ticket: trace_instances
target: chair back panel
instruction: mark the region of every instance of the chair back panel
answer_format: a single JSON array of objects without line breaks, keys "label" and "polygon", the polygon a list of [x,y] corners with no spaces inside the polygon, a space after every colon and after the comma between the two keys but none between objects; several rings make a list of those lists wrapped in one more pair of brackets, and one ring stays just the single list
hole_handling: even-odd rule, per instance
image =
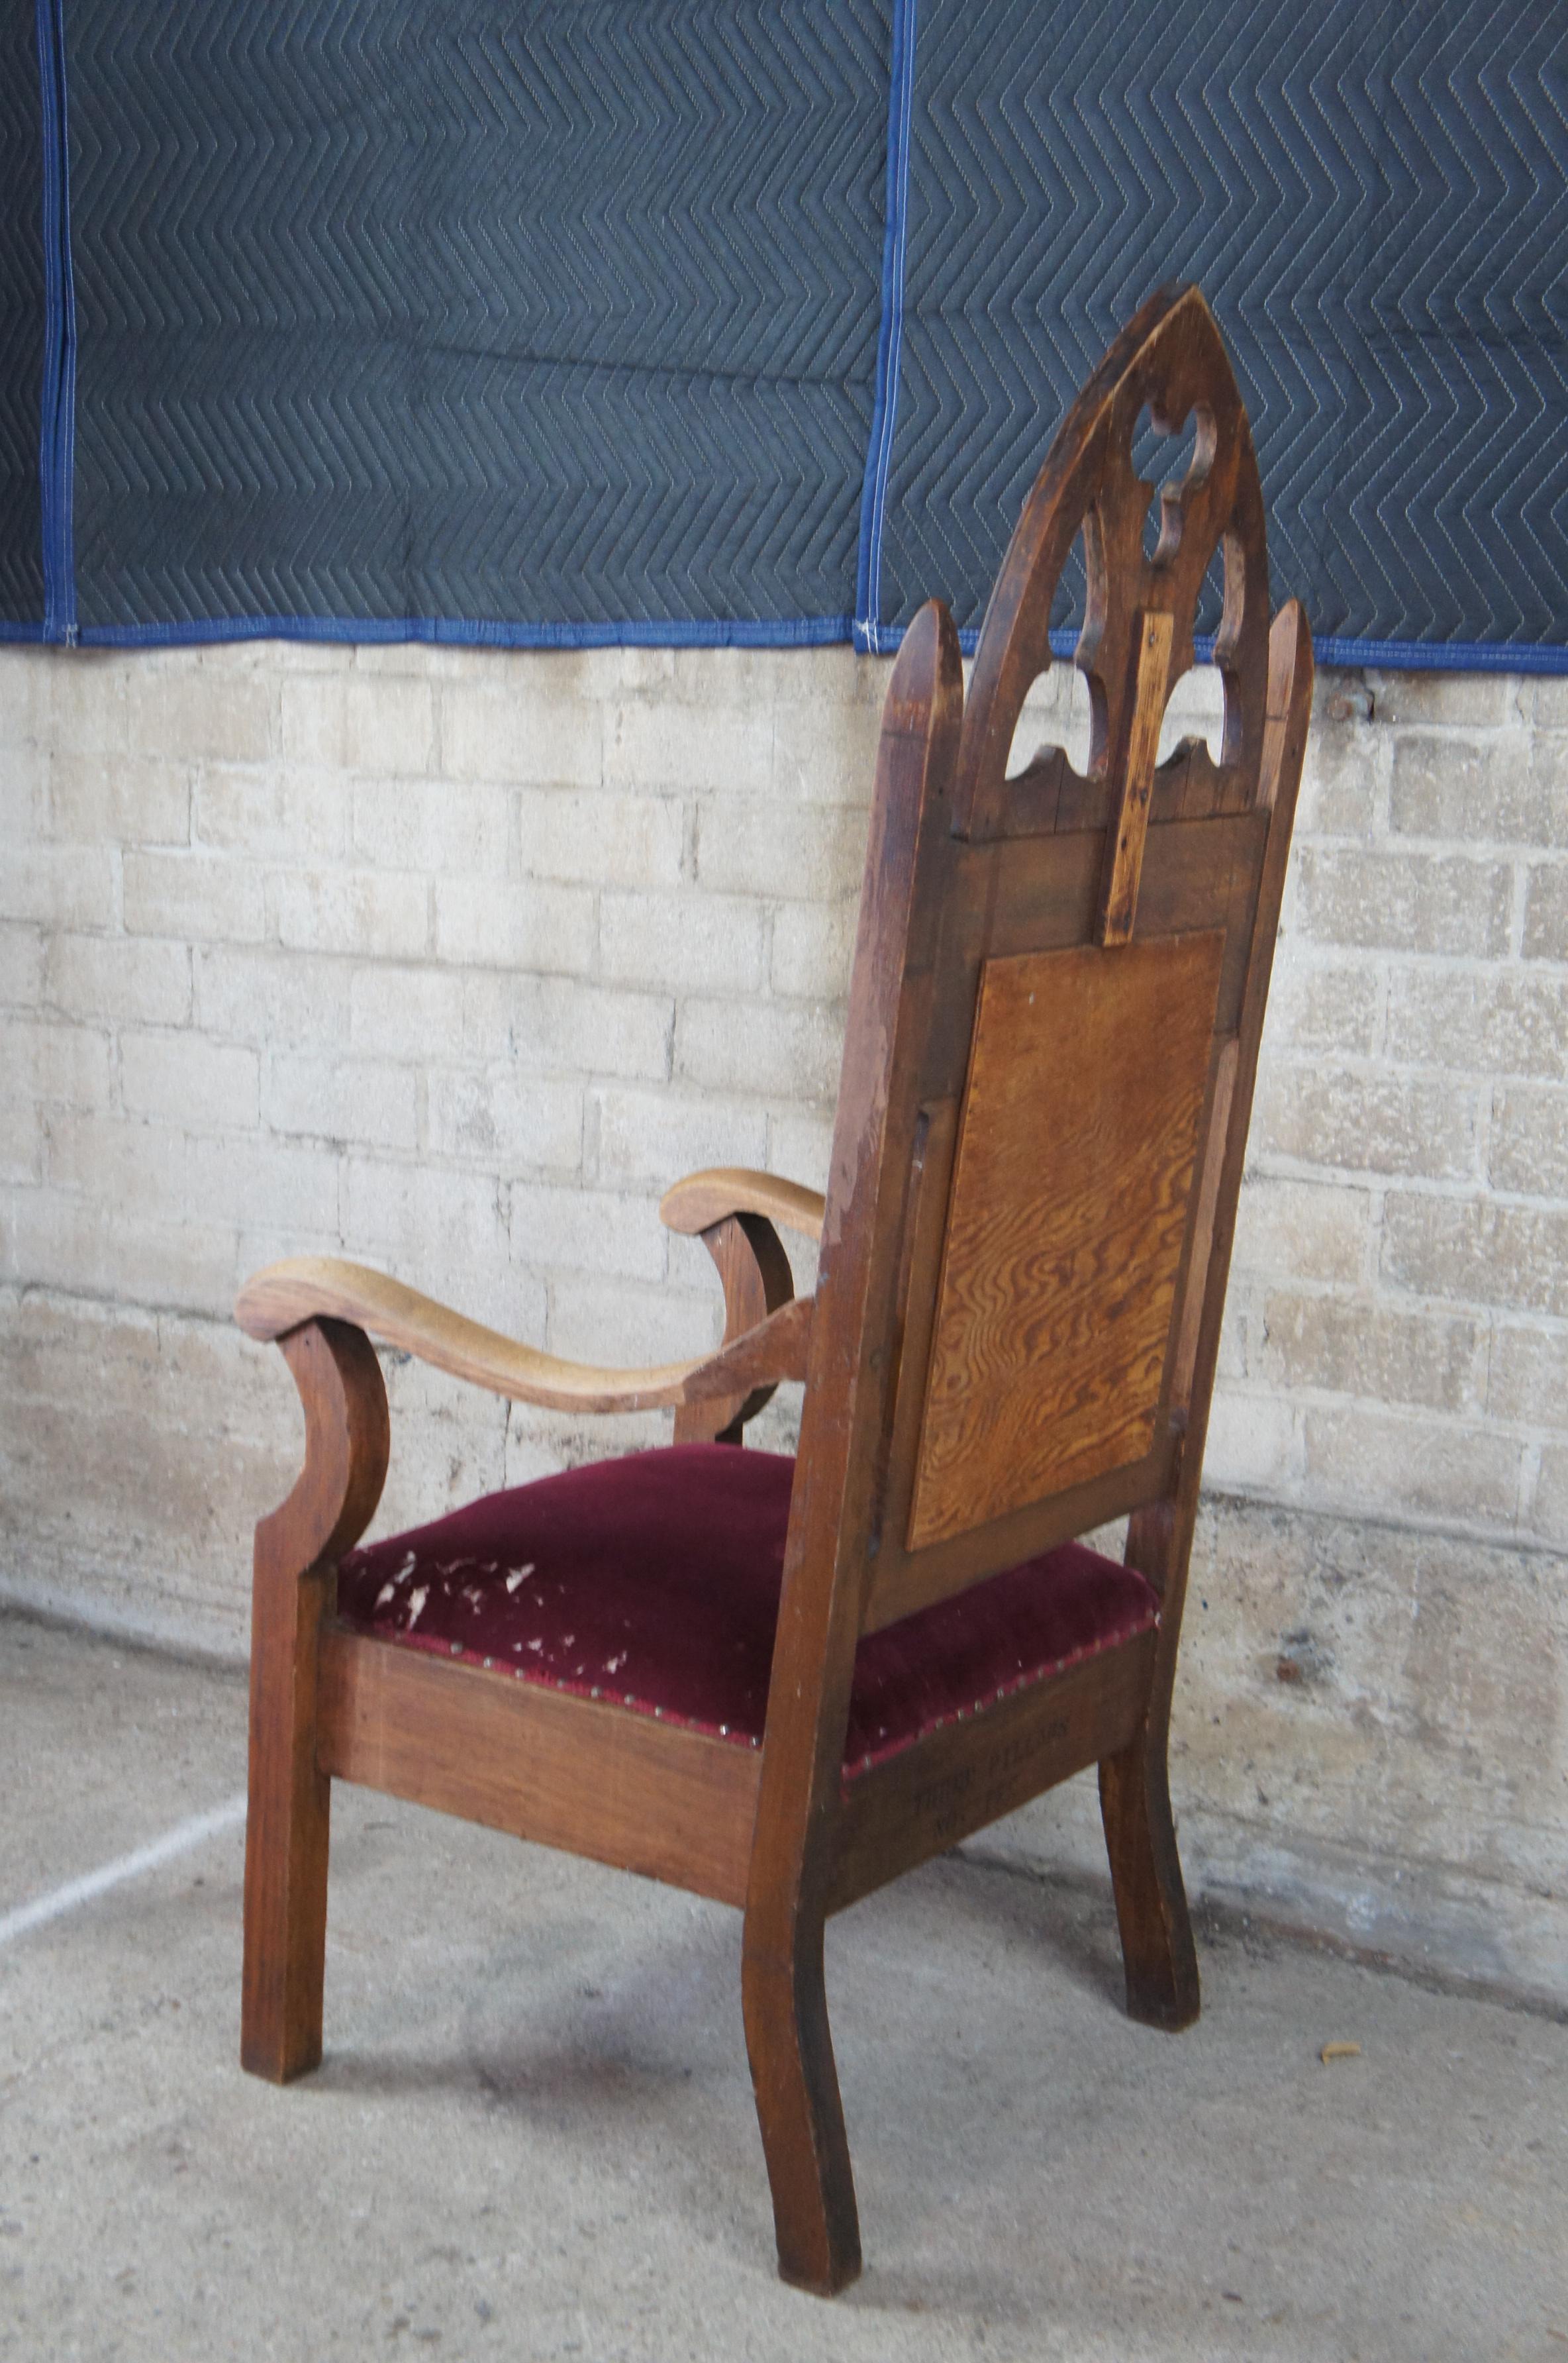
[{"label": "chair back panel", "polygon": [[1271,815],[1261,807],[1188,820],[1156,794],[1143,861],[1135,937],[1109,947],[1098,942],[1104,826],[966,842],[945,832],[922,849],[944,923],[911,1028],[909,1096],[889,1105],[886,1153],[911,1158],[898,1304],[891,1321],[866,1622],[870,1630],[1169,1492],[1192,1414],[1207,1382],[1195,1348],[1216,1236],[1228,1237],[1220,1177],[1240,1107],[1231,1086],[1259,946],[1257,921],[1271,846]]},{"label": "chair back panel", "polygon": [[1186,1239],[1199,1127],[1207,1099],[1224,932],[1206,931],[1132,944],[1111,963],[1091,946],[990,959],[984,963],[952,1183],[907,1537],[912,1552],[1149,1456],[1165,1404],[1177,1275]]},{"label": "chair back panel", "polygon": [[[1023,510],[988,606],[966,696],[951,618],[933,604],[911,624],[889,691],[850,1006],[775,1680],[780,1710],[812,1722],[821,1779],[836,1778],[833,1725],[848,1693],[856,1639],[1118,1515],[1173,1499],[1184,1466],[1201,1457],[1235,1205],[1311,684],[1310,637],[1294,605],[1271,627],[1262,496],[1247,417],[1211,315],[1191,290],[1155,298],[1130,323],[1064,422]],[[1082,538],[1088,600],[1076,660],[1088,680],[1093,722],[1087,770],[1049,746],[1014,770],[1013,738],[1032,683],[1052,664],[1048,617],[1064,563]],[[1223,569],[1223,617],[1214,650],[1226,705],[1219,760],[1196,740],[1156,760],[1170,690],[1193,660],[1197,602],[1213,564]],[[1143,415],[1172,434],[1195,422],[1192,464],[1157,497],[1132,463]]]}]

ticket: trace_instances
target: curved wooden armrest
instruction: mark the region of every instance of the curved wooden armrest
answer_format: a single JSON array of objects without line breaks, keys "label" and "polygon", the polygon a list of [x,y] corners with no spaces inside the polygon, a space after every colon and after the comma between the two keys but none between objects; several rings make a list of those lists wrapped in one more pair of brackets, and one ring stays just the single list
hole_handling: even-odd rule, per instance
[{"label": "curved wooden armrest", "polygon": [[659,1214],[666,1226],[680,1234],[697,1235],[726,1217],[738,1215],[756,1215],[814,1239],[821,1237],[825,1201],[821,1193],[767,1173],[745,1169],[710,1169],[689,1175],[672,1185],[660,1202]]},{"label": "curved wooden armrest", "polygon": [[640,1369],[623,1370],[577,1363],[530,1348],[462,1315],[379,1272],[343,1259],[304,1257],[280,1261],[248,1280],[236,1301],[236,1319],[248,1336],[275,1341],[311,1319],[325,1316],[348,1323],[430,1365],[503,1396],[553,1409],[583,1412],[627,1411],[693,1403],[745,1392],[760,1384],[804,1377],[813,1299],[794,1299],[709,1357]]}]

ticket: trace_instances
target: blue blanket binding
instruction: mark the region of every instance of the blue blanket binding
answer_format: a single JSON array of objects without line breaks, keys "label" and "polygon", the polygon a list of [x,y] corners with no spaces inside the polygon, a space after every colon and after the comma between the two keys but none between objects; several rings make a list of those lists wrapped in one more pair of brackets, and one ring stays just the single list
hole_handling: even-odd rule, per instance
[{"label": "blue blanket binding", "polygon": [[[1259,443],[1276,580],[1303,594],[1326,663],[1568,671],[1568,0],[1263,1],[1130,0],[1115,25],[1066,0],[323,0],[306,11],[231,0],[144,11],[114,0],[0,0],[0,637],[133,645],[272,635],[569,647],[610,643],[894,646],[923,596],[946,596],[969,644],[1018,507],[1066,405],[1123,318],[1160,282],[1199,281],[1231,345]],[[1076,638],[1069,584],[1053,638],[1065,654]]]},{"label": "blue blanket binding", "polygon": [[39,639],[44,635],[44,599],[39,461],[46,305],[44,272],[42,127],[38,34],[32,0],[6,0],[0,11],[0,638]]}]

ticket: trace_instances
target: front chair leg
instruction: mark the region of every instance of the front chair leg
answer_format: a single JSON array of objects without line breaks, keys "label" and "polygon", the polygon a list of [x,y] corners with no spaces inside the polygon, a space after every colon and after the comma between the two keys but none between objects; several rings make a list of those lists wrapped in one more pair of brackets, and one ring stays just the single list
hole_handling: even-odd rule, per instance
[{"label": "front chair leg", "polygon": [[862,2264],[856,2196],[826,2007],[822,1915],[795,1914],[783,1927],[762,1927],[755,1909],[747,1914],[743,1966],[743,2002],[748,2054],[774,2208],[780,2277],[818,2295],[832,2296],[857,2278]]},{"label": "front chair leg", "polygon": [[1128,1748],[1099,1765],[1100,1801],[1124,1958],[1128,2014],[1136,2020],[1173,2032],[1195,2023],[1200,2009],[1198,1970],[1171,1812],[1165,1737],[1147,1727]]},{"label": "front chair leg", "polygon": [[246,2070],[281,2083],[314,2069],[321,2058],[330,1784],[316,1762],[316,1706],[319,1634],[337,1559],[362,1534],[379,1501],[389,1457],[389,1415],[379,1363],[362,1331],[325,1318],[307,1322],[278,1340],[300,1392],[306,1420],[306,1465],[287,1501],[257,1526],[254,1555],[241,2057]]}]

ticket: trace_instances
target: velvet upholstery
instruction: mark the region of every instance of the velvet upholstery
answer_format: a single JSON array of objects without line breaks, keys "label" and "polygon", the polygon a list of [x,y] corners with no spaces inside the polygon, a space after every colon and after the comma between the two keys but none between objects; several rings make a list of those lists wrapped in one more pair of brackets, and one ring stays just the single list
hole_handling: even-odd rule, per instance
[{"label": "velvet upholstery", "polygon": [[[726,1445],[677,1446],[591,1464],[486,1498],[436,1522],[348,1554],[338,1570],[337,1614],[353,1629],[694,1726],[741,1745],[758,1745],[763,1731],[794,1468],[792,1459]],[[1145,1629],[1158,1621],[1155,1595],[1137,1572],[1072,1542],[868,1636],[859,1646],[845,1753],[848,1776],[897,1751],[938,1724]]]}]

